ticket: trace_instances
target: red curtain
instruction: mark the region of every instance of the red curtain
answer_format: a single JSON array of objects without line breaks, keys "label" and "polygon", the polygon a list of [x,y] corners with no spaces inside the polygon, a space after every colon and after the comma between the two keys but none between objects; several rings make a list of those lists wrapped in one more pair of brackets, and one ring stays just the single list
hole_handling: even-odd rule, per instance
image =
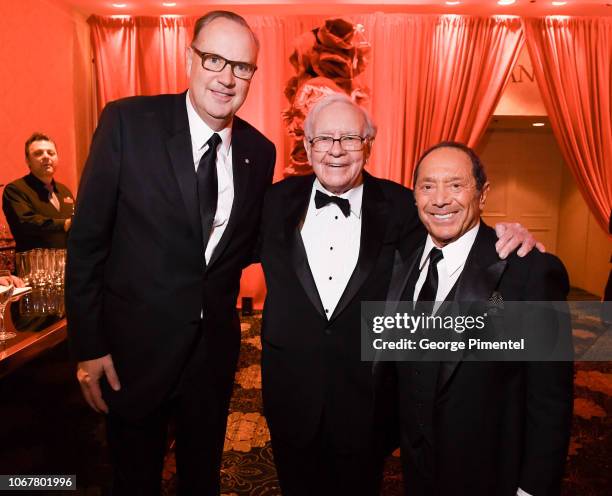
[{"label": "red curtain", "polygon": [[[517,17],[423,16],[377,13],[345,16],[351,22],[364,24],[366,37],[372,44],[371,60],[364,74],[372,96],[368,106],[380,129],[368,168],[373,174],[410,185],[414,164],[424,149],[443,139],[463,141],[475,146],[481,136],[509,78],[523,41],[521,23]],[[109,100],[132,95],[183,91],[187,85],[184,68],[185,48],[189,45],[194,18],[164,17],[109,18],[93,16],[89,20],[95,57],[99,111]],[[293,41],[298,35],[321,24],[324,16],[245,16],[261,41],[258,71],[252,83],[249,96],[239,115],[257,127],[275,143],[278,151],[275,179],[282,178],[289,152],[289,144],[280,113],[288,104],[283,94],[286,82],[294,73],[288,59],[293,49]],[[246,270],[242,282],[242,294],[254,296],[256,307],[261,305],[265,291],[260,271],[257,267]]]},{"label": "red curtain", "polygon": [[484,132],[507,83],[523,43],[522,29],[519,17],[426,16],[377,14],[365,17],[363,21],[372,44],[371,81],[372,96],[371,110],[379,129],[372,161],[375,174],[411,186],[414,164],[426,148],[442,140],[456,140],[475,146]]},{"label": "red curtain", "polygon": [[187,79],[184,67],[184,58],[185,50],[189,43],[194,19],[186,17],[108,17],[92,16],[87,20],[90,26],[96,73],[98,112],[102,109],[107,102],[127,96],[178,92],[187,87]]},{"label": "red curtain", "polygon": [[608,221],[612,205],[612,18],[580,18],[555,16],[555,17],[524,19],[526,41],[540,91],[549,116],[552,128],[565,160],[572,172],[587,204],[604,231],[608,233]]}]

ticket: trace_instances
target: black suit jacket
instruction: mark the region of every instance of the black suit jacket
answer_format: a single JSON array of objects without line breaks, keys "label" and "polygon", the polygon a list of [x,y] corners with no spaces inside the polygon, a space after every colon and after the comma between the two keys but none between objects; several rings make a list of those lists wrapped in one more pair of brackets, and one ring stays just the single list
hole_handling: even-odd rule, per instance
[{"label": "black suit jacket", "polygon": [[425,234],[416,214],[412,192],[400,185],[364,174],[360,252],[356,267],[331,318],[326,318],[308,262],[300,231],[308,207],[314,175],[290,178],[274,185],[267,194],[263,210],[260,253],[267,286],[262,332],[262,371],[264,410],[273,436],[299,446],[312,439],[323,417],[338,449],[355,450],[368,445],[375,419],[375,386],[371,363],[360,361],[360,314],[362,301],[385,299],[393,263],[393,253],[401,238],[417,245]]},{"label": "black suit jacket", "polygon": [[[558,496],[569,442],[573,397],[573,364],[569,362],[453,362],[397,363],[402,456],[409,472],[405,485],[407,494],[418,496],[432,495],[515,496],[518,487],[535,496]],[[514,254],[505,261],[499,259],[495,249],[497,238],[494,230],[482,223],[454,292],[454,300],[460,302],[488,301],[494,292],[505,301],[565,301],[569,286],[567,274],[561,262],[554,256],[533,250],[523,259]],[[394,274],[388,300],[412,300],[414,285],[407,287],[422,252],[408,249],[400,253],[405,262]],[[568,339],[571,332],[568,321],[561,321],[559,331]]]},{"label": "black suit jacket", "polygon": [[274,145],[246,122],[235,116],[232,129],[233,176],[235,193],[229,224],[206,267],[197,199],[197,183],[193,160],[185,98],[183,94],[128,98],[108,104],[101,115],[81,182],[75,218],[69,237],[66,282],[68,329],[72,346],[79,360],[93,359],[111,353],[123,388],[117,393],[105,388],[105,395],[111,409],[123,415],[137,417],[153,409],[174,387],[199,338],[200,312],[204,311],[205,333],[202,337],[209,352],[199,376],[210,385],[211,393],[230,394],[240,340],[239,321],[235,306],[242,268],[250,263],[259,225],[264,192],[271,182],[275,158]]},{"label": "black suit jacket", "polygon": [[66,248],[67,233],[64,229],[65,220],[73,215],[74,208],[74,197],[66,186],[56,181],[52,181],[53,186],[61,208],[57,210],[49,200],[49,193],[42,182],[31,173],[6,185],[3,194],[3,210],[16,244],[16,252],[22,252],[37,248]]}]

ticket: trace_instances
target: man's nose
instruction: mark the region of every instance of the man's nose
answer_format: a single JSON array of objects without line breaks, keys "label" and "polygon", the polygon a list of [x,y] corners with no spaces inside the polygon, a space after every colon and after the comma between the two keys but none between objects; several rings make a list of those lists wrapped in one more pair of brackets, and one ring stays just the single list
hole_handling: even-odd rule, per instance
[{"label": "man's nose", "polygon": [[346,153],[344,149],[342,148],[340,140],[336,140],[332,142],[332,145],[328,153],[333,156],[340,156]]},{"label": "man's nose", "polygon": [[231,65],[227,64],[219,74],[218,79],[220,83],[227,87],[235,85],[235,77],[233,73]]},{"label": "man's nose", "polygon": [[447,205],[450,201],[450,196],[447,188],[442,186],[435,189],[435,192],[432,199],[434,206],[442,206]]}]

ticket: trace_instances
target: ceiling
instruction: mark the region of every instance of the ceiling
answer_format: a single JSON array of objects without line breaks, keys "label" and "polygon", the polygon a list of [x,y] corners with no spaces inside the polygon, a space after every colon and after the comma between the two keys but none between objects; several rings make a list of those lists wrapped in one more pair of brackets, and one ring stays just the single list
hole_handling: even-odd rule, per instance
[{"label": "ceiling", "polygon": [[[47,0],[52,3],[62,4],[87,16],[92,14],[105,15],[199,15],[214,7],[237,11],[244,14],[262,14],[272,12],[276,14],[326,14],[359,12],[363,13],[376,11],[393,12],[493,15],[499,14],[530,16],[559,15],[612,16],[612,0],[567,0],[564,6],[552,6],[552,0],[516,0],[513,5],[503,6],[498,5],[496,0],[461,0],[458,5],[446,5],[446,0],[388,0],[381,2],[370,0],[287,0],[216,0],[212,1],[192,0]],[[163,6],[162,2],[174,2],[175,6]],[[126,5],[123,7],[115,7],[112,3]]]}]

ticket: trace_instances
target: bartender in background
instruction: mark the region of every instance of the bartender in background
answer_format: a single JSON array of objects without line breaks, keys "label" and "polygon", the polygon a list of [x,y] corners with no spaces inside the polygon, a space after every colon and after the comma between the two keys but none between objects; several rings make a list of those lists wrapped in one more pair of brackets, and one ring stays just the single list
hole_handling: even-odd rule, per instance
[{"label": "bartender in background", "polygon": [[74,197],[67,187],[53,179],[58,163],[58,157],[55,142],[45,134],[33,133],[25,143],[25,154],[26,162],[30,170],[29,174],[12,182],[5,187],[2,200],[2,207],[16,244],[16,251],[21,252],[36,248],[66,248],[66,241],[74,208]]}]

